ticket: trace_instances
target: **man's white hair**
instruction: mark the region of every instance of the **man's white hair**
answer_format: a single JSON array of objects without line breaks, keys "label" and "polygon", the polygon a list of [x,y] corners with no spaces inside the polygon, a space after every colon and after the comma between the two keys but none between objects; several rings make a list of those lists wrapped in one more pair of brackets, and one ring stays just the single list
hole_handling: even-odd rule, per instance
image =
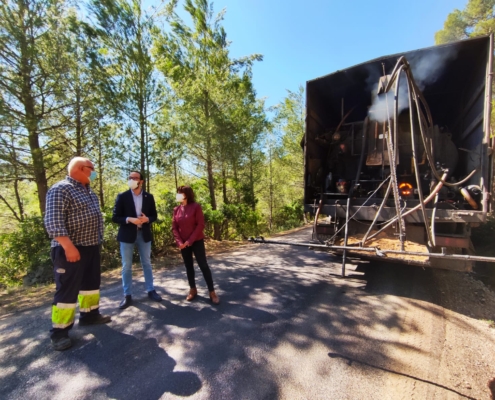
[{"label": "man's white hair", "polygon": [[87,163],[85,162],[90,161],[89,159],[82,157],[75,157],[69,162],[68,167],[68,173],[70,174],[72,170],[74,167],[82,162]]}]

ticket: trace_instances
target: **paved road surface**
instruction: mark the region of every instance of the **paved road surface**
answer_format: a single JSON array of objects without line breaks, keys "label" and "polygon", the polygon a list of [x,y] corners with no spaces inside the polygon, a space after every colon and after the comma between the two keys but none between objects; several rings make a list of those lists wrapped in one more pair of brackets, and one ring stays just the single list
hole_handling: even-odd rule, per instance
[{"label": "paved road surface", "polygon": [[[415,398],[470,398],[468,390],[448,386],[440,374],[440,354],[445,336],[442,308],[435,305],[435,291],[429,279],[429,272],[413,267],[374,266],[365,264],[349,266],[349,278],[340,279],[340,260],[325,253],[298,247],[257,245],[251,244],[209,259],[221,304],[215,307],[210,304],[202,277],[197,275],[199,297],[192,303],[184,301],[188,288],[183,267],[157,272],[155,276],[157,290],[165,298],[161,304],[147,300],[142,281],[135,283],[135,305],[123,311],[116,309],[121,297],[120,284],[102,287],[101,311],[111,314],[113,321],[106,326],[76,327],[71,332],[76,345],[65,352],[52,352],[47,334],[50,327],[50,304],[0,319],[0,399],[172,399],[184,397],[194,399],[360,399]],[[292,234],[283,240],[308,240],[310,233],[307,229]]]}]

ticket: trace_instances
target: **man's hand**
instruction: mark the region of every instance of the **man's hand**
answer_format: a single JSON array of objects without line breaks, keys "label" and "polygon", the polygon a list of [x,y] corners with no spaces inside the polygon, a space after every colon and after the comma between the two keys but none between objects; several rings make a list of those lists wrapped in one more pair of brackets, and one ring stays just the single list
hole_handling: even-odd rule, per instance
[{"label": "man's hand", "polygon": [[76,262],[80,260],[81,259],[80,254],[77,248],[72,244],[71,245],[64,249],[67,261],[70,262]]},{"label": "man's hand", "polygon": [[139,218],[139,219],[141,223],[141,224],[146,223],[150,222],[149,221],[149,219],[143,212],[140,217]]},{"label": "man's hand", "polygon": [[181,249],[181,250],[185,248],[190,246],[189,242],[187,241],[181,245],[179,245],[179,249]]},{"label": "man's hand", "polygon": [[62,236],[58,237],[53,238],[61,245],[64,250],[67,262],[76,262],[80,260],[81,259],[80,254],[78,250],[74,245],[68,236]]},{"label": "man's hand", "polygon": [[142,222],[141,222],[140,218],[138,218],[128,217],[127,220],[128,222],[133,224],[136,225],[141,225]]}]

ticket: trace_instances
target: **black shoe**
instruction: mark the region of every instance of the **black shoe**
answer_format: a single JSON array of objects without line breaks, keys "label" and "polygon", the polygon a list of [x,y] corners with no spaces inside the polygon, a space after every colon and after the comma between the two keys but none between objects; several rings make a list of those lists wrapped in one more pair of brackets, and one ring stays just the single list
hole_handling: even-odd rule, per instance
[{"label": "black shoe", "polygon": [[132,296],[130,295],[126,295],[119,305],[119,309],[124,309],[128,307],[132,304]]},{"label": "black shoe", "polygon": [[152,300],[158,302],[162,301],[162,298],[157,294],[155,290],[151,290],[153,291],[148,292],[148,297]]},{"label": "black shoe", "polygon": [[52,347],[54,350],[61,351],[65,350],[71,347],[72,346],[72,342],[70,338],[66,336],[66,337],[53,338],[51,339]]},{"label": "black shoe", "polygon": [[82,326],[105,324],[111,321],[111,317],[110,316],[106,316],[99,314],[96,314],[92,315],[88,315],[80,318],[79,321],[79,325]]}]

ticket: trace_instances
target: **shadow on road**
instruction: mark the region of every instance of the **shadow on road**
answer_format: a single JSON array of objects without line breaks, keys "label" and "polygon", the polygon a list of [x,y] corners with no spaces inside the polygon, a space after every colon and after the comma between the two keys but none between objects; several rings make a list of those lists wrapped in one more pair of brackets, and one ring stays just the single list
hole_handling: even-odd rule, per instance
[{"label": "shadow on road", "polygon": [[87,329],[96,339],[72,352],[67,353],[67,363],[84,364],[92,372],[109,384],[101,389],[109,398],[120,399],[133,399],[144,398],[152,400],[158,399],[165,393],[171,393],[178,396],[189,396],[199,391],[202,385],[200,380],[195,373],[184,371],[174,371],[176,363],[158,344],[156,339],[140,339],[114,330],[109,326],[98,326]]},{"label": "shadow on road", "polygon": [[[336,357],[353,361],[353,373],[373,366],[377,373],[369,377],[371,384],[353,388],[349,398],[381,398],[369,388],[379,389],[379,374],[398,374],[462,395],[438,380],[430,378],[438,367],[439,356],[434,350],[431,354],[421,347],[422,327],[405,321],[404,308],[407,299],[419,300],[407,305],[441,315],[441,301],[430,271],[415,267],[371,264],[349,266],[347,279],[340,278],[340,260],[328,254],[301,248],[255,245],[209,259],[222,304],[214,307],[204,295],[208,294],[201,276],[197,277],[199,295],[196,301],[186,303],[187,282],[183,268],[158,272],[163,303],[155,303],[137,297],[134,306],[120,312],[113,308],[114,319],[110,325],[74,329],[75,347],[61,354],[51,351],[47,337],[49,326],[49,307],[23,313],[10,320],[0,320],[0,398],[7,398],[78,398],[157,399],[166,394],[183,397],[196,396],[203,398],[247,399],[288,397],[284,389],[293,384],[296,399],[301,388],[311,387],[319,398],[332,398],[332,388],[348,380],[347,371],[339,372]],[[106,305],[117,305],[122,293],[116,284],[102,294]],[[428,370],[417,370],[411,359],[427,360]],[[392,346],[410,357],[397,357]],[[417,342],[400,340],[404,337],[418,338]],[[394,301],[383,301],[387,295],[395,296]]]}]

